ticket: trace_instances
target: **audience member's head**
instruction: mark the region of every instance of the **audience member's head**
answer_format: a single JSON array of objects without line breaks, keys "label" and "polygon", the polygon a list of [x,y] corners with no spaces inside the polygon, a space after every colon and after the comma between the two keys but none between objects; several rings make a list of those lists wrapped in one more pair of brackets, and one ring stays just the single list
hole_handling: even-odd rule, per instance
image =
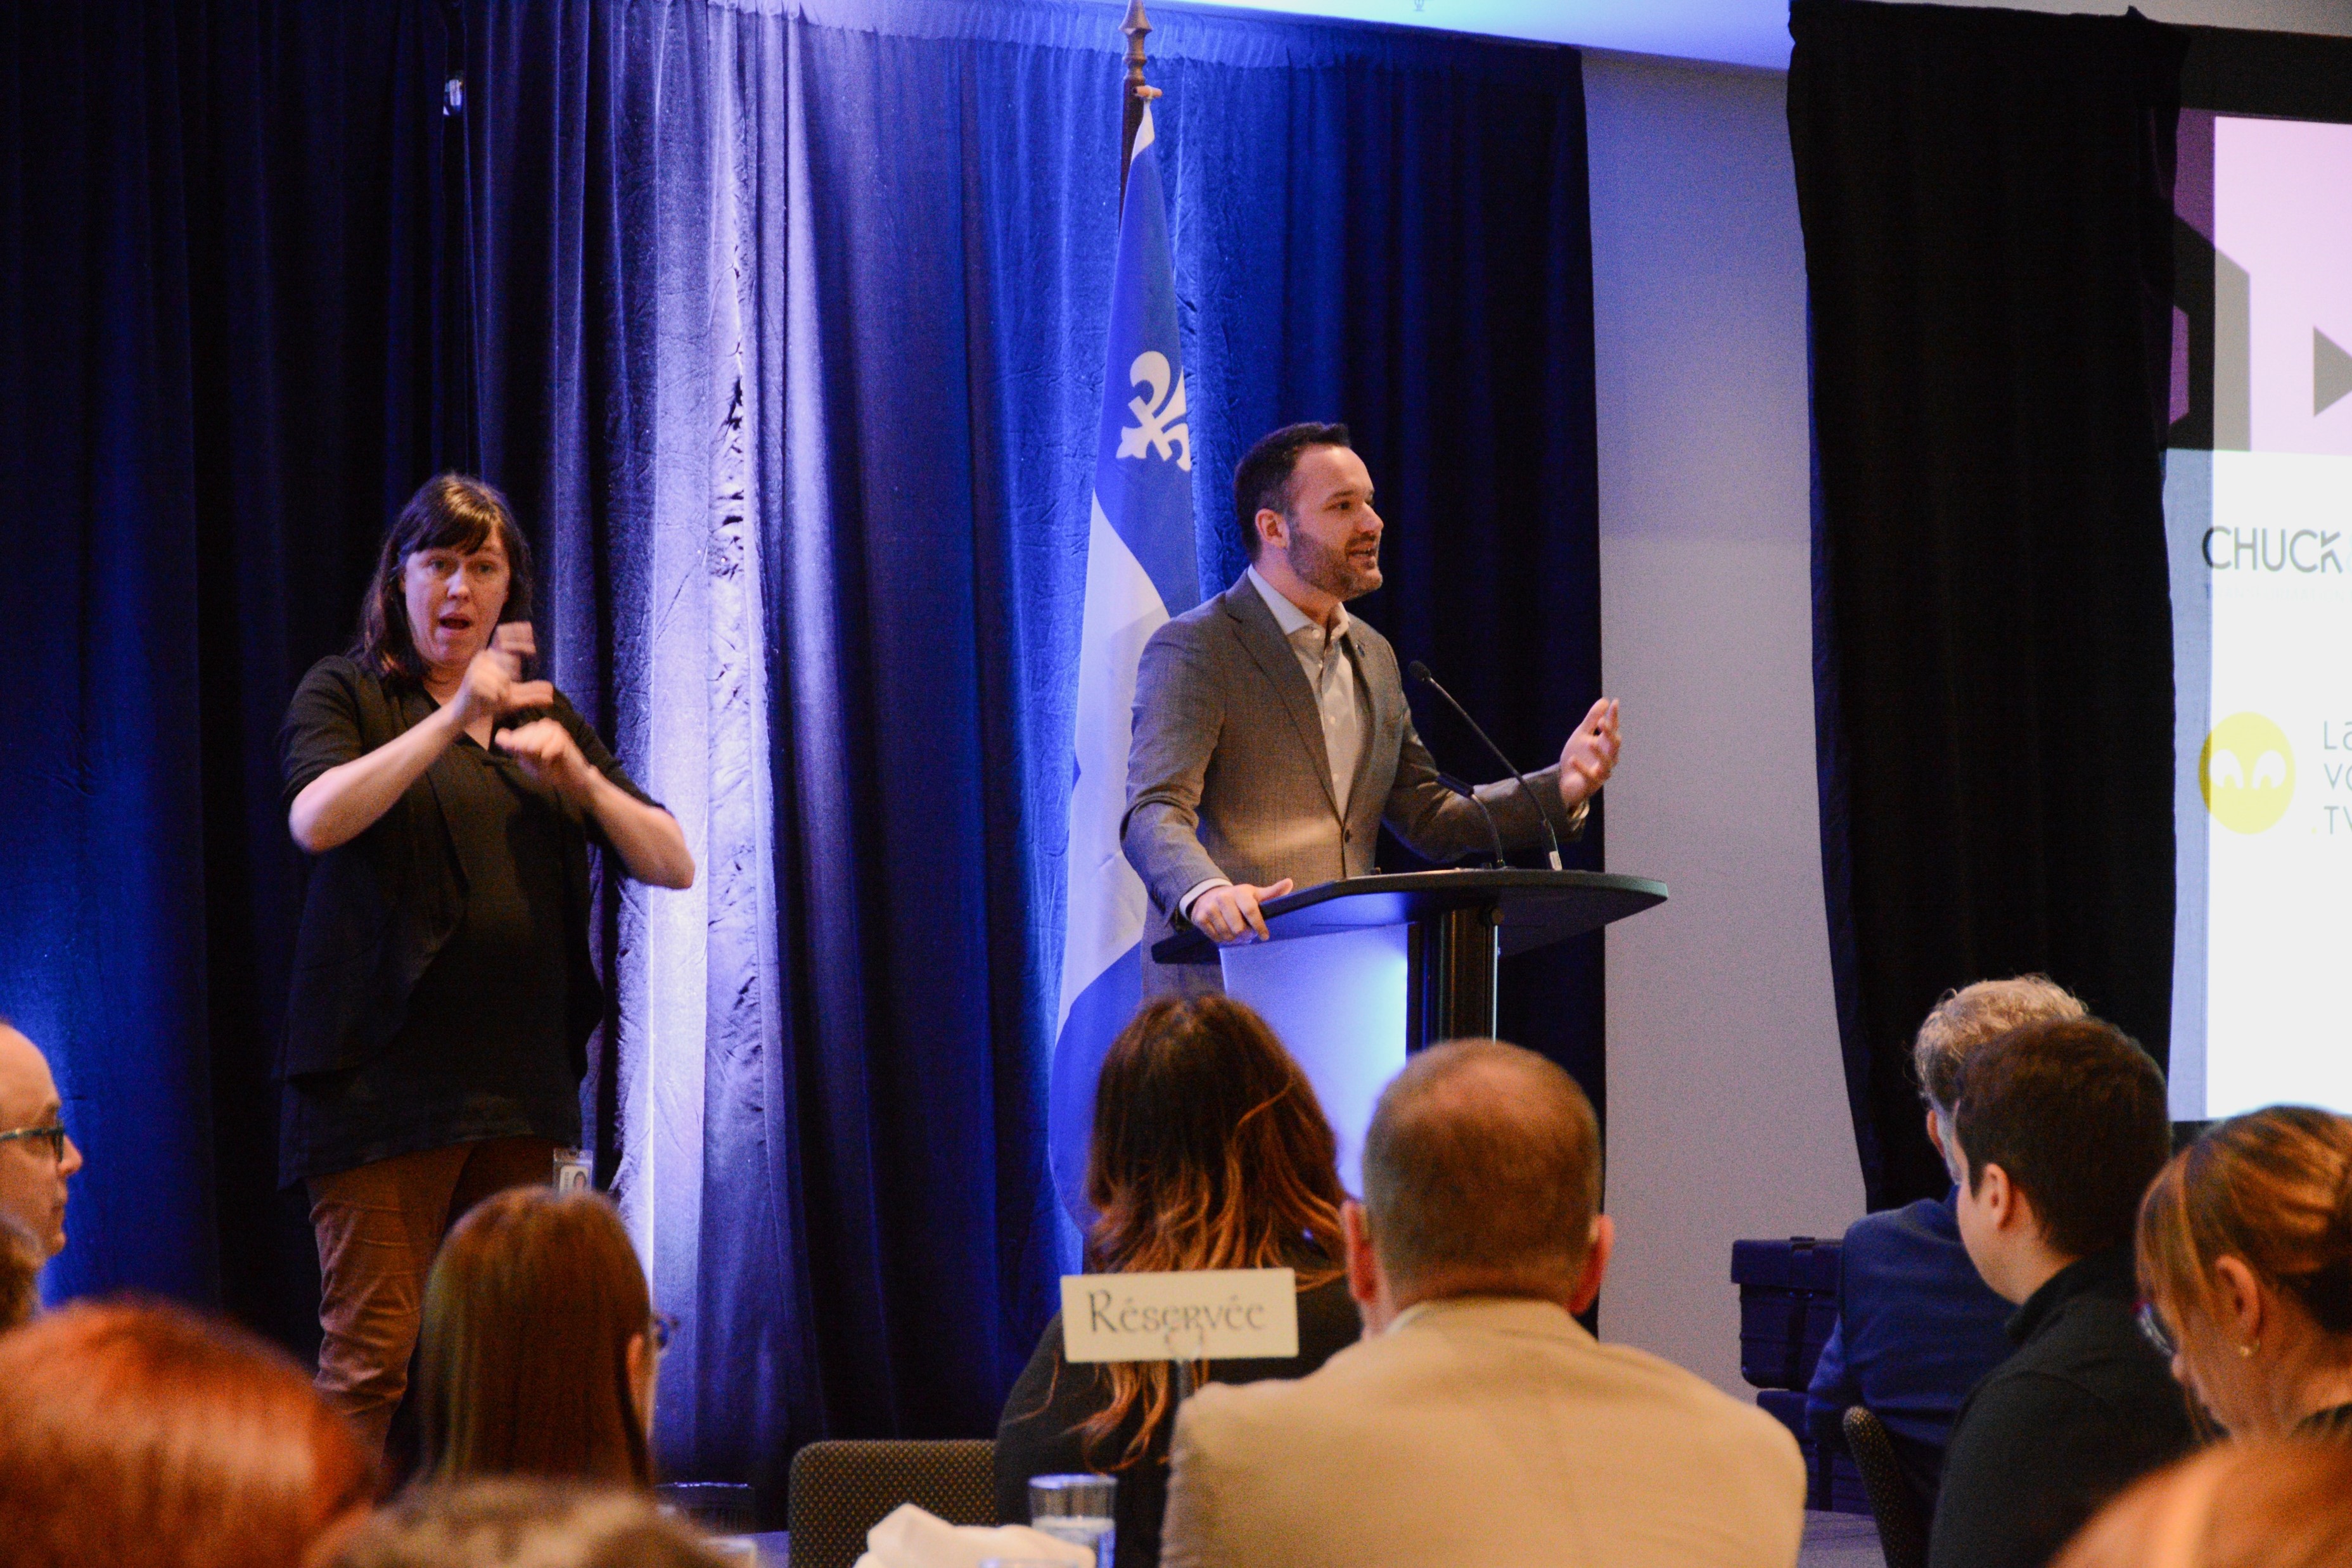
[{"label": "audience member's head", "polygon": [[503,1479],[415,1487],[366,1522],[346,1541],[328,1568],[723,1568],[723,1561],[686,1525],[664,1517],[640,1494],[562,1482]]},{"label": "audience member's head", "polygon": [[2166,1088],[2160,1070],[2140,1047],[2111,1024],[2087,1019],[2027,1024],[1978,1048],[1959,1073],[1954,1124],[1960,1175],[1959,1230],[1971,1260],[1994,1292],[2020,1303],[2069,1262],[2130,1243],[2140,1198],[2170,1154]]},{"label": "audience member's head", "polygon": [[0,1332],[27,1322],[38,1309],[37,1279],[46,1257],[45,1250],[30,1233],[11,1216],[0,1213]]},{"label": "audience member's head", "polygon": [[1335,1138],[1308,1079],[1263,1019],[1241,1001],[1216,996],[1160,998],[1144,1006],[1114,1040],[1101,1066],[1095,1100],[1087,1196],[1098,1215],[1088,1238],[1090,1267],[1105,1271],[1245,1268],[1296,1261],[1302,1236],[1312,1238],[1336,1266],[1340,1246]]},{"label": "audience member's head", "polygon": [[527,1186],[509,1189],[481,1202],[453,1228],[434,1264],[426,1287],[421,1343],[420,1416],[426,1472],[438,1480],[510,1476],[649,1487],[653,1471],[647,1440],[659,1337],[642,1267],[617,1214],[602,1195]]},{"label": "audience member's head", "polygon": [[[1335,1138],[1308,1080],[1261,1017],[1238,1000],[1214,996],[1159,998],[1144,1006],[1114,1040],[1099,1071],[1094,1109],[1087,1197],[1097,1216],[1087,1239],[1088,1267],[1101,1272],[1297,1267],[1307,1283],[1328,1282],[1343,1257]],[[1122,1463],[1140,1454],[1171,1408],[1171,1382],[1163,1364],[1112,1364],[1104,1370],[1111,1398],[1085,1426],[1089,1441],[1099,1443],[1140,1406],[1145,1416]]]},{"label": "audience member's head", "polygon": [[2317,1412],[2352,1404],[2352,1120],[2320,1110],[2283,1105],[2240,1116],[2215,1126],[2166,1166],[2147,1195],[2140,1215],[2137,1252],[2142,1291],[2172,1342],[2174,1374],[2224,1426],[2240,1436],[2284,1431]]},{"label": "audience member's head", "polygon": [[1979,1047],[2027,1024],[2079,1019],[2089,1015],[2084,1002],[2042,975],[2027,976],[1979,981],[1946,994],[1921,1023],[1914,1040],[1913,1061],[1926,1110],[1928,1134],[1949,1169],[1954,1164],[1950,1150],[1952,1113],[1964,1064]]},{"label": "audience member's head", "polygon": [[74,1303],[0,1336],[0,1557],[16,1568],[291,1568],[363,1512],[374,1490],[374,1467],[353,1434],[287,1356],[242,1332],[163,1304]]},{"label": "audience member's head", "polygon": [[2107,1505],[2056,1559],[2053,1568],[2338,1568],[2352,1561],[2352,1444],[2272,1438],[2220,1444],[2146,1478]]},{"label": "audience member's head", "polygon": [[1582,1312],[1597,1294],[1613,1238],[1609,1220],[1599,1214],[1601,1155],[1596,1117],[1585,1094],[1565,1071],[1537,1053],[1493,1040],[1468,1040],[1442,1044],[1415,1055],[1383,1091],[1368,1133],[1363,1160],[1364,1201],[1348,1207],[1350,1285],[1375,1332],[1418,1301],[1465,1295],[1517,1295],[1558,1301],[1570,1312]]},{"label": "audience member's head", "polygon": [[45,1260],[65,1246],[65,1215],[68,1182],[83,1164],[80,1152],[62,1129],[60,1099],[46,1059],[28,1039],[13,1028],[0,1022],[0,1213],[16,1220],[43,1248]]}]

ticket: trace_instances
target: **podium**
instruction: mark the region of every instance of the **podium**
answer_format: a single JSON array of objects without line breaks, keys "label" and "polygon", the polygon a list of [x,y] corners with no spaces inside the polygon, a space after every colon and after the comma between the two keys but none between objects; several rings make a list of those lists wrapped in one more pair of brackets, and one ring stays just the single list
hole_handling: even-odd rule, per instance
[{"label": "podium", "polygon": [[1496,968],[1500,956],[1533,950],[1612,923],[1666,901],[1667,887],[1653,879],[1612,873],[1505,868],[1380,874],[1322,883],[1262,905],[1270,939],[1221,948],[1195,929],[1156,943],[1151,956],[1161,964],[1220,964],[1226,991],[1264,1014],[1312,1081],[1340,1144],[1341,1176],[1351,1191],[1360,1191],[1360,1141],[1379,1092],[1410,1052],[1446,1039],[1493,1035],[1496,1028]]}]

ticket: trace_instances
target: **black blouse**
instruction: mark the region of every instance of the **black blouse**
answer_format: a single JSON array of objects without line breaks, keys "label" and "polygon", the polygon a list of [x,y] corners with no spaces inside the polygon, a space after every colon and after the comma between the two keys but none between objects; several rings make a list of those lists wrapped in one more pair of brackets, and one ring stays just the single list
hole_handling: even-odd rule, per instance
[{"label": "black blouse", "polygon": [[[1116,1568],[1155,1568],[1159,1562],[1173,1422],[1163,1422],[1137,1462],[1120,1470],[1108,1469],[1131,1442],[1139,1417],[1134,1415],[1089,1455],[1079,1425],[1108,1403],[1108,1383],[1100,1366],[1065,1362],[1062,1318],[1057,1312],[1045,1331],[1030,1362],[1006,1400],[997,1435],[994,1459],[999,1521],[1028,1522],[1028,1479],[1036,1475],[1101,1471],[1116,1476]],[[1360,1317],[1342,1275],[1298,1295],[1298,1356],[1289,1359],[1238,1360],[1210,1364],[1209,1380],[1233,1384],[1305,1377],[1361,1335]]]},{"label": "black blouse", "polygon": [[[588,841],[604,841],[593,821],[530,778],[506,753],[461,737],[365,833],[318,858],[305,901],[281,1070],[287,1086],[280,1148],[280,1180],[290,1183],[397,1155],[488,1137],[527,1135],[576,1145],[585,1040],[604,1012],[604,994],[588,949]],[[383,681],[347,658],[329,658],[313,668],[295,694],[281,737],[288,804],[322,772],[382,746],[435,710],[431,698],[413,685]],[[501,730],[546,716],[563,724],[592,765],[636,799],[646,800],[577,712],[559,696],[554,708],[504,716]]]}]

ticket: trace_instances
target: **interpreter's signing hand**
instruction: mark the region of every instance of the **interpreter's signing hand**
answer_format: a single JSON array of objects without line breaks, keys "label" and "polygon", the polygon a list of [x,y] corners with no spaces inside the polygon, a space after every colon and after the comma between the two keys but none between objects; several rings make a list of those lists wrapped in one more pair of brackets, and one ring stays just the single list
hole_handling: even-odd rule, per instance
[{"label": "interpreter's signing hand", "polygon": [[1564,745],[1559,759],[1559,788],[1564,804],[1571,811],[1600,790],[1612,773],[1622,745],[1619,725],[1619,705],[1616,700],[1604,698],[1597,701]]},{"label": "interpreter's signing hand", "polygon": [[501,623],[495,629],[489,645],[469,662],[463,682],[452,701],[458,725],[465,728],[522,708],[550,706],[554,700],[554,688],[549,680],[521,681],[522,662],[535,653],[535,635],[528,621]]},{"label": "interpreter's signing hand", "polygon": [[498,734],[496,743],[517,759],[525,773],[584,810],[588,807],[590,790],[596,775],[568,730],[554,719],[542,718]]},{"label": "interpreter's signing hand", "polygon": [[1260,904],[1282,897],[1293,889],[1293,879],[1286,878],[1272,885],[1223,885],[1206,890],[1193,900],[1189,919],[1221,945],[1270,937]]}]

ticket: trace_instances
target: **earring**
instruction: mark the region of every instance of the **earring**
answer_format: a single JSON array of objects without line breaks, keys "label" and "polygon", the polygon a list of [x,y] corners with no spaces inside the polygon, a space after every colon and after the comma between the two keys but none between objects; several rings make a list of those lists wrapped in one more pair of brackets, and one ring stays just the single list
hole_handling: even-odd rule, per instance
[{"label": "earring", "polygon": [[2252,1358],[2256,1353],[2258,1346],[2258,1342],[2250,1342],[2237,1346],[2237,1352],[2242,1358]]}]

